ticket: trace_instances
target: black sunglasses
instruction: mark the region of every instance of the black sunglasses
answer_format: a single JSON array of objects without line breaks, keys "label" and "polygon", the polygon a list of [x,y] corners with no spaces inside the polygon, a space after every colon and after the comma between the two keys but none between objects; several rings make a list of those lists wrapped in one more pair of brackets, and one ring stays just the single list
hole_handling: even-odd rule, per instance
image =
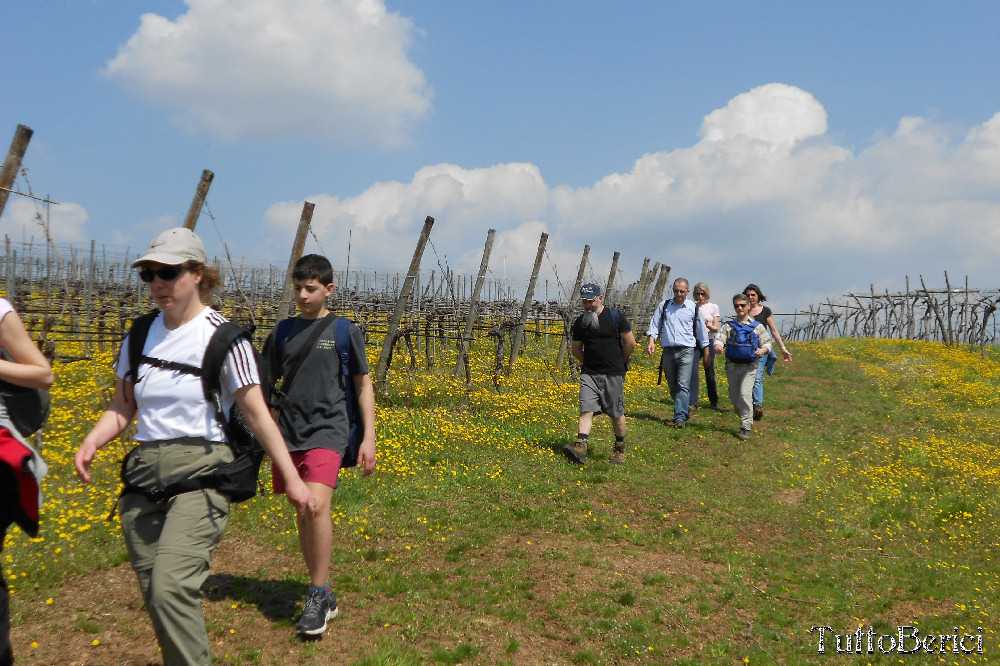
[{"label": "black sunglasses", "polygon": [[162,281],[170,281],[175,279],[186,269],[181,265],[167,265],[158,269],[146,268],[142,268],[139,272],[139,277],[143,282],[148,283],[152,282],[155,277],[159,277]]}]

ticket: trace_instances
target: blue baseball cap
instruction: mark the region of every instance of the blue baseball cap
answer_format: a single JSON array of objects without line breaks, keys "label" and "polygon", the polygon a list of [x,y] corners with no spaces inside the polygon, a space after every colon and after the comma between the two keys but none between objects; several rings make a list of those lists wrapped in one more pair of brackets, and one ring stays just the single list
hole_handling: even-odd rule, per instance
[{"label": "blue baseball cap", "polygon": [[582,285],[580,289],[580,298],[586,300],[591,300],[601,295],[602,291],[599,285],[591,283],[587,283]]}]

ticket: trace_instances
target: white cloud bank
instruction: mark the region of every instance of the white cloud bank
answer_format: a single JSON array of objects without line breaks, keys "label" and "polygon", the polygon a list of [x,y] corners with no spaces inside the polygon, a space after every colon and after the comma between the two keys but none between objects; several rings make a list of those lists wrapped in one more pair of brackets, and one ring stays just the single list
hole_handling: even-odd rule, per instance
[{"label": "white cloud bank", "polygon": [[143,99],[177,110],[175,121],[190,131],[206,133],[227,139],[260,138],[271,139],[306,138],[345,143],[368,142],[390,147],[407,143],[411,126],[429,112],[432,93],[422,72],[406,58],[414,31],[412,21],[387,10],[382,0],[185,0],[189,10],[174,21],[151,12],[142,16],[139,29],[107,64],[102,73]]},{"label": "white cloud bank", "polygon": [[34,239],[36,245],[44,247],[46,234],[45,227],[48,223],[49,234],[57,244],[81,242],[89,238],[86,224],[89,219],[89,215],[84,207],[78,203],[66,202],[51,205],[46,213],[44,204],[12,193],[4,210],[4,233],[15,242],[30,242]]},{"label": "white cloud bank", "polygon": [[[548,187],[536,166],[520,162],[473,169],[444,164],[422,168],[410,183],[378,183],[356,197],[315,196],[314,229],[336,264],[343,266],[348,228],[353,230],[352,264],[406,265],[425,214],[437,218],[431,236],[439,253],[448,253],[454,264],[471,272],[477,269],[487,228],[497,228],[500,244],[490,264],[521,272],[527,280],[541,230],[551,234],[548,250],[563,283],[572,283],[584,243],[591,246],[589,278],[604,281],[614,250],[620,251],[624,279],[635,279],[644,256],[673,266],[673,275],[709,282],[719,303],[749,282],[758,282],[782,312],[873,283],[899,289],[904,277],[925,274],[937,285],[946,269],[952,277],[969,274],[973,286],[996,288],[996,248],[1000,243],[1000,113],[963,135],[923,118],[903,118],[892,135],[874,138],[871,145],[858,151],[836,145],[827,134],[827,115],[821,104],[806,91],[776,82],[747,91],[705,117],[697,143],[689,147],[643,155],[629,173],[609,175],[589,188]],[[297,224],[302,202],[276,204],[267,212],[268,223],[286,239]],[[433,256],[422,267],[435,268]]]}]

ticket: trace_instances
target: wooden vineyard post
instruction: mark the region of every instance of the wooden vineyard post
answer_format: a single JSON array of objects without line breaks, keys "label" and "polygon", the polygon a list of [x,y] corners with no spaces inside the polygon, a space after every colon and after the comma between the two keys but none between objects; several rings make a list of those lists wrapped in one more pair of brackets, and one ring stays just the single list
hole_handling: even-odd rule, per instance
[{"label": "wooden vineyard post", "polygon": [[647,282],[649,279],[649,268],[650,258],[645,256],[638,282],[635,284],[634,289],[629,299],[629,314],[633,319],[639,316],[639,311]]},{"label": "wooden vineyard post", "polygon": [[939,326],[941,331],[942,338],[945,344],[950,344],[947,333],[947,329],[941,316],[936,302],[927,289],[923,276],[921,274],[920,277],[922,289],[929,307],[932,311]]},{"label": "wooden vineyard post", "polygon": [[207,169],[203,171],[198,185],[184,222],[183,227],[193,231],[195,228],[214,176],[213,172]]},{"label": "wooden vineyard post", "polygon": [[7,200],[28,145],[33,134],[33,130],[23,125],[18,124],[7,155],[0,170],[0,216],[2,216]]},{"label": "wooden vineyard post", "polygon": [[[907,320],[906,339],[913,339],[914,316],[913,309],[913,301],[911,300],[910,283],[910,279],[908,275],[906,277],[906,314]],[[846,334],[846,320],[844,330]]]},{"label": "wooden vineyard post", "polygon": [[275,324],[288,317],[291,310],[291,304],[293,296],[293,280],[292,273],[296,262],[301,258],[314,210],[314,203],[305,201],[293,244],[283,285],[282,294],[277,313]]},{"label": "wooden vineyard post", "polygon": [[[590,246],[586,244],[584,250],[573,289],[569,297],[569,302],[567,308],[571,314],[575,309],[576,303],[581,288],[589,253]],[[570,331],[568,327],[562,337],[556,361],[556,369],[560,368],[565,357],[570,335]],[[566,321],[572,326],[573,319],[571,315]]]},{"label": "wooden vineyard post", "polygon": [[646,286],[643,291],[642,299],[638,310],[634,316],[641,319],[643,315],[649,308],[650,301],[655,290],[655,283],[661,268],[660,262],[656,262],[649,273]]},{"label": "wooden vineyard post", "polygon": [[375,380],[377,388],[381,388],[384,384],[391,357],[397,331],[408,303],[408,298],[413,285],[414,277],[419,269],[421,258],[434,222],[434,217],[427,216],[416,245],[413,257],[402,287],[397,299],[394,313],[389,325],[376,369]]},{"label": "wooden vineyard post", "polygon": [[946,298],[947,328],[946,336],[947,336],[946,344],[951,345],[955,343],[952,321],[953,317],[952,316],[953,309],[952,300],[952,291],[949,278],[947,271],[945,271]]},{"label": "wooden vineyard post", "polygon": [[651,316],[655,309],[663,299],[664,291],[666,288],[670,273],[671,267],[662,263],[660,269],[660,273],[657,279],[651,298],[647,315]]},{"label": "wooden vineyard post", "polygon": [[93,321],[93,296],[95,265],[95,255],[96,241],[92,239],[90,243],[90,251],[87,269],[86,286],[87,291],[86,298],[85,348],[88,353],[91,353]]},{"label": "wooden vineyard post", "polygon": [[469,301],[469,309],[466,317],[462,334],[459,341],[458,356],[454,375],[456,379],[460,378],[463,368],[468,382],[471,378],[467,354],[472,337],[477,306],[485,278],[495,236],[495,229],[489,229],[480,267],[473,292]]},{"label": "wooden vineyard post", "polygon": [[605,304],[609,304],[611,301],[611,293],[614,286],[617,269],[620,257],[620,252],[616,251],[613,254],[613,260],[604,292]]},{"label": "wooden vineyard post", "polygon": [[532,272],[521,311],[517,327],[513,338],[511,352],[508,362],[507,373],[511,372],[518,357],[523,338],[527,315],[530,308],[536,283],[548,237],[548,233],[542,233],[540,239]]}]

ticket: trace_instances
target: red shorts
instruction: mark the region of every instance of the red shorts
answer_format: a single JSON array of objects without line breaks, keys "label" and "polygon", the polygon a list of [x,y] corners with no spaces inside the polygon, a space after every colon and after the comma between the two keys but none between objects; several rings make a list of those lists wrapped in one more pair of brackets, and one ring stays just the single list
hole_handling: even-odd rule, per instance
[{"label": "red shorts", "polygon": [[[291,451],[290,455],[293,463],[303,481],[323,484],[336,489],[342,458],[341,454],[331,450],[322,448],[315,448],[303,451]],[[275,494],[284,494],[286,490],[285,482],[281,475],[272,465],[272,489]]]}]

